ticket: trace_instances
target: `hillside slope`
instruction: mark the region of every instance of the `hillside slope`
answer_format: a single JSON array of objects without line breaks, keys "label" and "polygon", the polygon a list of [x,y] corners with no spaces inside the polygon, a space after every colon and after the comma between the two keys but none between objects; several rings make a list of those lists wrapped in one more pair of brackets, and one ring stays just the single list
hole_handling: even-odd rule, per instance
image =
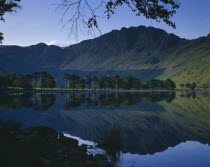
[{"label": "hillside slope", "polygon": [[84,75],[88,73],[92,75],[107,74],[134,75],[143,80],[154,77],[163,78],[169,77],[175,80],[177,84],[196,81],[200,86],[205,83],[210,85],[210,35],[206,37],[202,37],[194,40],[190,40],[182,39],[173,34],[169,34],[163,30],[150,27],[138,26],[140,27],[123,28],[120,30],[114,30],[106,34],[94,39],[88,40],[82,42],[63,49],[57,46],[48,46],[42,43],[28,47],[8,46],[0,46],[0,68],[5,71],[12,72],[29,73],[31,72],[45,70],[55,75],[60,80],[64,72],[70,72]]}]

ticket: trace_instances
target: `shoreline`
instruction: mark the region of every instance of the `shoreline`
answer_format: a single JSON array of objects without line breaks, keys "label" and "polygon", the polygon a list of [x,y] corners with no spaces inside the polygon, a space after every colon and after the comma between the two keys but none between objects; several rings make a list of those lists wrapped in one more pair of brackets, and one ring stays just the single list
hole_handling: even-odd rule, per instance
[{"label": "shoreline", "polygon": [[0,92],[5,93],[60,93],[77,92],[92,92],[90,93],[97,92],[107,92],[124,93],[136,93],[153,92],[206,92],[210,91],[210,90],[196,89],[197,90],[182,89],[166,90],[155,89],[145,90],[96,90],[98,89],[94,90],[88,90],[85,89],[81,90],[0,90]]},{"label": "shoreline", "polygon": [[1,147],[1,152],[5,152],[1,158],[3,161],[3,166],[15,166],[50,167],[59,167],[70,166],[79,167],[77,166],[85,167],[89,166],[98,167],[114,167],[109,161],[107,156],[102,154],[87,154],[88,149],[89,145],[83,145],[79,146],[79,141],[70,137],[66,137],[63,133],[59,133],[52,128],[50,128],[43,126],[38,126],[32,127],[25,129],[21,128],[21,125],[14,122],[0,122],[0,133],[2,137],[0,145]]}]

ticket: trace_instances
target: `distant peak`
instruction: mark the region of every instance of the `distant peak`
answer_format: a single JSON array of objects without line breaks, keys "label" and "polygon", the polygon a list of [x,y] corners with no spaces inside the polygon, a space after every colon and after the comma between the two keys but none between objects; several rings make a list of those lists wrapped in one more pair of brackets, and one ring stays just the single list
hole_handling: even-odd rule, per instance
[{"label": "distant peak", "polygon": [[41,46],[49,46],[47,44],[43,43],[39,43],[36,45]]}]

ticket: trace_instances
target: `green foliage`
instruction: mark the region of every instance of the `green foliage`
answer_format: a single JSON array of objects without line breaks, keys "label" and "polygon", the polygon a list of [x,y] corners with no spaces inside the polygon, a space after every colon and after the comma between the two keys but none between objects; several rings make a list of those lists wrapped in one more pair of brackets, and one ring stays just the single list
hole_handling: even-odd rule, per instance
[{"label": "green foliage", "polygon": [[175,82],[168,78],[164,81],[164,88],[169,89],[175,89],[176,87],[176,86]]},{"label": "green foliage", "polygon": [[106,76],[104,76],[100,75],[99,78],[98,82],[99,88],[103,89],[106,88]]},{"label": "green foliage", "polygon": [[[159,0],[161,1],[153,0],[148,1],[140,0],[134,0],[136,1],[130,0],[116,0],[112,1],[107,1],[105,4],[105,8],[106,8],[105,12],[107,16],[108,20],[114,14],[115,14],[117,8],[123,5],[127,5],[131,11],[135,13],[136,16],[143,16],[147,18],[147,19],[151,19],[156,21],[158,22],[162,21],[166,23],[168,25],[174,27],[172,28],[176,28],[176,25],[170,20],[176,12],[176,10],[180,7],[180,3],[179,3],[175,0]],[[98,28],[98,23],[97,18],[95,14],[93,14],[93,17],[89,18],[87,23],[89,28],[93,27],[93,26]],[[71,6],[79,4],[83,1],[79,1],[75,3],[69,4],[68,1],[64,1],[65,8],[66,7],[67,7],[71,4]],[[92,8],[89,6],[88,4],[89,8]]]},{"label": "green foliage", "polygon": [[95,89],[96,88],[95,85],[98,80],[98,77],[97,76],[93,76],[92,81],[92,89]]},{"label": "green foliage", "polygon": [[11,87],[17,88],[18,89],[22,88],[28,90],[34,88],[36,89],[37,87],[38,82],[40,87],[41,88],[51,88],[51,89],[55,87],[56,85],[56,81],[51,75],[46,72],[35,72],[31,75],[27,74],[28,75],[17,74],[13,73],[9,74],[0,75],[0,87],[6,88]]},{"label": "green foliage", "polygon": [[55,87],[56,85],[56,81],[55,80],[49,73],[45,72],[40,72],[39,75],[40,79],[39,84],[40,82],[41,91],[43,87],[44,88],[51,88],[51,89]]},{"label": "green foliage", "polygon": [[91,80],[92,80],[90,76],[91,75],[86,75],[85,80],[85,84],[87,84],[89,89],[91,88]]},{"label": "green foliage", "polygon": [[[95,76],[91,78],[88,74],[84,79],[79,76],[72,74],[65,73],[64,75],[65,85],[65,90],[68,84],[68,88],[73,90],[84,89],[86,88],[91,89],[91,83],[92,85],[92,89],[100,88],[101,89],[113,89],[117,90],[119,89],[128,90],[151,89],[175,89],[176,85],[172,80],[168,78],[165,80],[154,79],[154,78],[146,80],[144,84],[141,84],[141,82],[138,78],[131,76],[121,77],[118,75],[103,75],[105,76],[100,75],[99,77]],[[51,88],[51,90],[56,87],[56,81],[49,73],[45,72],[35,72],[31,75],[26,75],[11,73],[13,74],[8,74],[0,75],[0,88],[6,88],[11,87],[19,89],[21,88],[26,89],[31,89],[39,87],[42,91],[44,87],[45,88]],[[193,82],[192,87],[193,88],[197,86]],[[66,81],[68,82],[66,85]]]},{"label": "green foliage", "polygon": [[159,89],[163,88],[164,83],[163,82],[163,81],[157,79],[151,78],[153,79],[149,79],[144,82],[144,88],[147,89]]},{"label": "green foliage", "polygon": [[204,89],[208,89],[209,86],[207,84],[203,84],[202,87]]},{"label": "green foliage", "polygon": [[181,83],[179,86],[183,89],[185,86],[185,84]]},{"label": "green foliage", "polygon": [[[19,7],[20,9],[19,2],[22,0],[1,0],[0,3],[0,21],[5,21],[4,17],[3,16],[7,13],[17,12],[16,11]],[[3,39],[4,39],[3,37],[3,33],[0,32],[0,44],[1,44]]]},{"label": "green foliage", "polygon": [[141,87],[141,83],[139,79],[135,77],[129,76],[127,77],[122,77],[120,81],[120,87],[123,89],[140,89]]},{"label": "green foliage", "polygon": [[191,89],[193,90],[197,87],[195,82],[192,82],[190,86]]},{"label": "green foliage", "polygon": [[190,89],[194,90],[197,86],[195,82],[190,83],[192,84],[188,83],[184,84],[180,84],[180,86],[182,89],[185,85],[186,88],[190,88]]},{"label": "green foliage", "polygon": [[[92,89],[94,89],[97,87],[101,89],[117,89],[115,90],[121,89],[128,90],[135,89],[133,90],[146,89],[174,89],[177,87],[176,86],[175,82],[168,78],[165,80],[154,79],[154,78],[146,80],[144,84],[142,85],[140,80],[138,78],[131,76],[121,77],[118,75],[100,75],[99,77],[93,76],[91,79],[90,75],[86,75],[85,79],[83,81],[83,87],[80,86],[80,88],[85,88],[85,87],[90,89],[91,87],[91,82],[92,84]],[[78,76],[72,75],[74,76],[73,78],[77,77],[78,79],[78,83],[81,83],[82,79]],[[74,82],[70,82],[70,87],[74,89]],[[65,74],[64,77],[67,76],[67,74]],[[72,80],[75,81],[75,79]]]},{"label": "green foliage", "polygon": [[11,74],[7,74],[3,75],[0,76],[0,87],[6,88],[9,87],[15,87],[27,89],[31,89],[32,87],[32,76],[30,75],[24,75],[12,73]]},{"label": "green foliage", "polygon": [[190,88],[191,84],[189,83],[187,83],[185,84],[186,88]]},{"label": "green foliage", "polygon": [[172,89],[172,90],[176,88],[176,86],[175,82],[168,78],[166,80],[162,80],[151,78],[153,79],[149,79],[144,82],[144,86],[142,86],[146,89],[168,89],[168,90]]}]

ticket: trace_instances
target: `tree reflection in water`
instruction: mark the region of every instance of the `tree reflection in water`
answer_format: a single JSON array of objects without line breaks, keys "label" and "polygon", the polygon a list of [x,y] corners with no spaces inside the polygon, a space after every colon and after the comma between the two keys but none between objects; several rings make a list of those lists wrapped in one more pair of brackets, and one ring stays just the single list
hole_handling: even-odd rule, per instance
[{"label": "tree reflection in water", "polygon": [[101,149],[105,150],[106,155],[109,159],[112,165],[115,167],[122,166],[120,165],[121,161],[121,157],[120,152],[122,148],[121,138],[121,134],[120,129],[117,125],[113,125],[111,129],[107,132],[105,136],[102,140],[101,144],[98,145],[98,147],[103,148]]},{"label": "tree reflection in water", "polygon": [[34,110],[38,110],[45,111],[49,109],[49,108],[53,106],[56,100],[56,96],[55,94],[51,94],[33,93],[25,93],[21,94],[17,93],[19,94],[12,94],[5,96],[0,96],[0,106],[3,106],[10,109],[16,109],[27,108],[31,108]]},{"label": "tree reflection in water", "polygon": [[126,106],[131,106],[141,102],[142,98],[143,99],[148,102],[153,103],[159,102],[161,101],[165,101],[169,103],[174,100],[176,96],[176,92],[158,92],[154,93],[150,92],[142,93],[125,93],[109,92],[105,92],[95,93],[97,92],[89,93],[80,92],[78,93],[69,93],[65,95],[65,100],[64,107],[65,109],[77,107],[81,106],[83,103],[88,108],[92,106],[97,106],[99,105],[105,107],[119,107],[123,105]]}]

